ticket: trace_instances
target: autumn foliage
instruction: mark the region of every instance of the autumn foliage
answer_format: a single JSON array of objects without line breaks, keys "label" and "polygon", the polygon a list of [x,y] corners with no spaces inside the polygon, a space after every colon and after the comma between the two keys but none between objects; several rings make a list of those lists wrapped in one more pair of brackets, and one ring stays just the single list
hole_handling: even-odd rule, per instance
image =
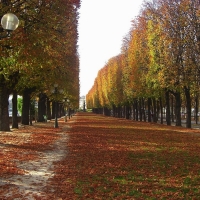
[{"label": "autumn foliage", "polygon": [[[77,28],[78,24],[78,10],[80,6],[80,0],[61,0],[27,1],[6,1],[0,1],[0,16],[8,12],[12,12],[19,18],[20,24],[17,30],[13,32],[12,37],[8,39],[2,39],[0,45],[0,96],[4,98],[0,98],[0,131],[9,131],[8,116],[8,95],[15,93],[22,96],[26,96],[23,100],[28,98],[29,99],[36,100],[40,94],[45,94],[51,101],[55,100],[51,93],[51,89],[55,83],[59,84],[60,89],[63,89],[63,94],[56,99],[62,102],[63,98],[69,98],[74,107],[78,108],[79,98],[79,59],[77,43],[78,39],[78,32]],[[23,113],[22,120],[22,124],[27,124],[24,119],[30,118]],[[23,109],[29,112],[29,106]],[[4,35],[4,31],[0,29],[0,33]],[[25,102],[24,104],[28,105],[29,103]]]},{"label": "autumn foliage", "polygon": [[[155,1],[146,1],[141,9],[140,13],[133,21],[129,31],[122,41],[121,53],[108,60],[106,64],[99,72],[93,86],[87,95],[87,107],[110,116],[112,111],[114,116],[122,116],[129,119],[131,114],[133,119],[146,121],[145,110],[149,113],[153,113],[154,119],[147,118],[149,122],[152,120],[157,123],[159,117],[163,115],[163,110],[166,110],[166,120],[168,125],[171,125],[171,121],[176,120],[176,125],[181,126],[182,117],[186,118],[186,127],[191,128],[192,115],[195,116],[196,124],[199,110],[199,85],[200,81],[199,54],[200,41],[198,24],[199,14],[199,1],[187,0],[182,1],[168,0],[157,0]],[[119,112],[132,113],[128,115],[118,113]]]},{"label": "autumn foliage", "polygon": [[[0,162],[1,168],[0,176],[1,184],[0,194],[1,200],[5,198],[6,192],[13,191],[13,195],[5,199],[13,199],[15,197],[25,198],[24,193],[19,189],[24,183],[18,185],[15,179],[13,184],[1,185],[9,178],[14,178],[17,174],[19,179],[27,174],[26,168],[24,169],[19,167],[19,162],[25,166],[27,162],[32,164],[35,171],[42,172],[42,166],[34,167],[35,163],[40,163],[42,159],[41,155],[45,152],[49,153],[59,151],[55,146],[58,145],[59,149],[67,149],[61,160],[56,161],[51,165],[52,175],[46,183],[42,182],[40,186],[41,191],[28,192],[27,196],[39,199],[146,199],[199,199],[200,195],[200,177],[199,171],[200,163],[199,148],[200,131],[192,129],[180,128],[152,123],[139,122],[97,115],[90,113],[77,113],[69,122],[59,121],[60,129],[53,129],[53,123],[39,123],[35,124],[30,128],[25,127],[13,131],[12,137],[6,133],[2,134],[0,138],[1,156]],[[57,144],[63,136],[69,138]],[[33,182],[32,188],[37,188]],[[39,178],[41,176],[35,176],[35,179]],[[48,174],[48,170],[44,173]]]},{"label": "autumn foliage", "polygon": [[67,198],[80,199],[142,199],[161,198],[172,199],[197,198],[200,194],[199,182],[200,183],[198,168],[200,164],[199,161],[199,131],[196,131],[183,128],[168,127],[164,125],[158,125],[149,123],[128,121],[123,119],[117,119],[100,115],[88,114],[82,114],[78,113],[77,120],[73,123],[69,133],[70,139],[68,144],[69,152],[69,156],[62,162],[58,166],[56,170],[59,173],[52,179],[60,182],[57,192],[63,199]]}]

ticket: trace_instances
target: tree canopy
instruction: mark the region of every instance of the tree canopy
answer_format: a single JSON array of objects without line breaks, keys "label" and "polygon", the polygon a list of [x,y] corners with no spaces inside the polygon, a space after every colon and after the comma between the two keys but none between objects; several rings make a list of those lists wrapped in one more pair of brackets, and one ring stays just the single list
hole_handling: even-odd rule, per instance
[{"label": "tree canopy", "polygon": [[[7,94],[11,94],[13,91],[17,91],[21,95],[25,89],[32,89],[32,96],[36,96],[40,93],[44,93],[48,96],[51,96],[51,89],[55,82],[60,85],[58,86],[64,91],[62,96],[60,96],[60,100],[66,97],[71,99],[75,107],[78,107],[79,97],[79,57],[77,49],[78,31],[77,31],[80,2],[79,0],[43,0],[39,1],[35,0],[31,1],[27,0],[20,0],[14,1],[10,0],[0,1],[0,16],[2,16],[8,12],[14,13],[20,19],[20,24],[9,39],[5,38],[0,41],[0,78],[1,86],[7,88]],[[1,28],[0,33],[4,32]]]},{"label": "tree canopy", "polygon": [[[181,1],[169,0],[155,0],[151,1],[146,1],[141,9],[140,13],[133,21],[129,32],[124,38],[122,44],[121,53],[112,58],[99,72],[96,80],[104,80],[98,83],[101,87],[97,88],[95,83],[87,95],[87,105],[94,109],[96,106],[105,107],[124,105],[133,103],[135,99],[144,99],[153,98],[155,99],[164,98],[163,94],[168,91],[175,97],[176,103],[176,116],[180,119],[180,107],[185,105],[188,109],[187,112],[189,118],[189,106],[199,94],[200,74],[199,56],[200,44],[200,25],[199,21],[200,17],[200,3],[196,0],[185,0]],[[91,100],[94,96],[99,98],[100,105],[91,104]]]}]

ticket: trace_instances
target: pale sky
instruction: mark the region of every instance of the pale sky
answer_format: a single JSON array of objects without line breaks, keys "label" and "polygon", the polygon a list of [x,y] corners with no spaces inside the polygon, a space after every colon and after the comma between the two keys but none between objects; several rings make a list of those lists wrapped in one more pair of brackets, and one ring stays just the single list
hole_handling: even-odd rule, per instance
[{"label": "pale sky", "polygon": [[79,41],[78,41],[80,61],[80,96],[86,95],[92,87],[95,79],[99,70],[104,67],[108,60],[113,57],[118,55],[121,51],[122,41],[124,37],[129,31],[131,27],[131,21],[138,15],[143,2],[143,0],[82,0],[79,17],[79,25],[78,29],[79,33]]}]

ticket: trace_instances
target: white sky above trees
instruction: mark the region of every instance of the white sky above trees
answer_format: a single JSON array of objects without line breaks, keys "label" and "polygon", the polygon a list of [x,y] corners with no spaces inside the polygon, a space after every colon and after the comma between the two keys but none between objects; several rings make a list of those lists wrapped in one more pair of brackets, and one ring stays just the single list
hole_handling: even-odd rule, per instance
[{"label": "white sky above trees", "polygon": [[79,47],[80,65],[80,96],[86,95],[93,85],[96,77],[99,70],[104,67],[106,62],[111,58],[119,54],[121,50],[122,42],[123,38],[129,31],[131,27],[131,21],[138,15],[143,2],[143,0],[82,0],[79,17],[79,25],[78,29],[79,33],[79,39],[78,43]]}]

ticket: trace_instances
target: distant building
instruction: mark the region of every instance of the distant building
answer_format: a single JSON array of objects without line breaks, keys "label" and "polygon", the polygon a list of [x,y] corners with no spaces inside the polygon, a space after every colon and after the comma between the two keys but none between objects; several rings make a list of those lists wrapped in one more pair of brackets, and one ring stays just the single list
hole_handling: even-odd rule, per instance
[{"label": "distant building", "polygon": [[79,109],[83,110],[86,109],[86,97],[85,96],[81,96],[79,99]]}]

